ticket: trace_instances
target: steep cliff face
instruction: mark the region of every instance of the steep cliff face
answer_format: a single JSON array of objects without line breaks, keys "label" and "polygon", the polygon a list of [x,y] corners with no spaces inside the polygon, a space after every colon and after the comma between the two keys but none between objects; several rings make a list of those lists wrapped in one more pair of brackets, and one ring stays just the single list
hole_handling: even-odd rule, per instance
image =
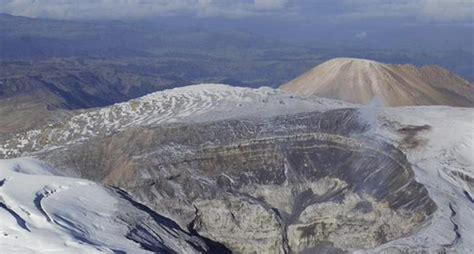
[{"label": "steep cliff face", "polygon": [[[394,147],[372,137],[367,133],[369,126],[360,122],[358,110],[342,109],[323,112],[306,113],[265,119],[226,120],[209,123],[191,124],[145,129],[132,129],[102,140],[92,140],[72,148],[68,151],[61,150],[40,154],[41,158],[59,167],[68,168],[75,167],[81,176],[123,187],[161,213],[172,217],[183,227],[221,243],[236,252],[282,253],[311,251],[323,248],[330,250],[352,250],[374,247],[410,233],[424,223],[436,209],[425,188],[415,181],[413,172],[404,155]],[[104,168],[101,172],[93,169]]]}]

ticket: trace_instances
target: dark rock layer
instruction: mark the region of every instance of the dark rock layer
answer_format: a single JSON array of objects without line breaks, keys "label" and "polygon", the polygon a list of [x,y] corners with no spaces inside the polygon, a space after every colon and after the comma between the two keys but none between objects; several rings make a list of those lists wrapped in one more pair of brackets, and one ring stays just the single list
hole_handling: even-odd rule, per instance
[{"label": "dark rock layer", "polygon": [[405,235],[422,226],[436,209],[425,188],[415,181],[413,172],[402,151],[370,135],[370,126],[362,122],[357,111],[349,109],[277,117],[270,119],[244,119],[195,124],[177,124],[152,128],[134,128],[99,139],[94,139],[78,145],[45,153],[39,156],[60,168],[72,169],[83,177],[123,187],[161,214],[174,219],[183,227],[202,236],[223,244],[235,252],[266,252],[270,253],[309,252],[313,250],[340,251],[374,247]]}]

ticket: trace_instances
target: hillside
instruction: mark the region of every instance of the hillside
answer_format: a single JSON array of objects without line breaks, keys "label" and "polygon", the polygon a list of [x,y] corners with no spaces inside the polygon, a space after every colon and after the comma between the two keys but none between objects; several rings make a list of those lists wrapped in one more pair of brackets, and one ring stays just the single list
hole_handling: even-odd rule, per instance
[{"label": "hillside", "polygon": [[376,96],[386,106],[433,105],[444,105],[466,107],[474,107],[474,86],[467,81],[437,66],[426,66],[419,68],[412,65],[395,65],[385,64],[370,60],[349,58],[336,58],[321,64],[293,80],[279,87],[289,93],[305,96],[317,96],[338,99],[354,103],[366,104]]}]

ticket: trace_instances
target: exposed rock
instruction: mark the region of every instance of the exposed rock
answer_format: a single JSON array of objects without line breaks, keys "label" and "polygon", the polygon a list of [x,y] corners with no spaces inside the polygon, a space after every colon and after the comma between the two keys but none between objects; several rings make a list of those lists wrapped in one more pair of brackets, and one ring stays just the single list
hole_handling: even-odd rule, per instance
[{"label": "exposed rock", "polygon": [[199,124],[171,125],[166,127],[130,129],[101,140],[92,140],[72,147],[68,150],[56,150],[37,155],[60,168],[76,168],[81,176],[121,186],[129,190],[137,197],[153,207],[160,213],[173,218],[183,227],[190,227],[201,235],[222,243],[234,251],[244,253],[253,252],[264,253],[302,252],[329,244],[337,249],[348,250],[371,248],[408,234],[423,224],[436,209],[425,188],[416,182],[409,164],[401,152],[384,142],[372,139],[367,133],[368,127],[359,121],[357,110],[346,109],[262,119],[228,120]]},{"label": "exposed rock", "polygon": [[[38,157],[66,173],[121,187],[160,214],[171,219],[192,235],[209,239],[208,245],[237,252],[280,253],[342,253],[356,251],[362,253],[401,253],[413,251],[469,251],[474,248],[469,244],[474,223],[471,206],[473,170],[469,151],[472,146],[468,132],[473,127],[466,122],[473,113],[470,108],[432,107],[381,109],[371,122],[360,118],[369,117],[357,108],[340,108],[349,105],[315,98],[300,98],[269,89],[252,90],[215,85],[205,85],[167,91],[105,108],[77,113],[43,128],[21,133],[1,136],[0,154],[7,157],[25,155]],[[458,234],[460,240],[452,245]],[[457,214],[452,218],[452,208]]]}]

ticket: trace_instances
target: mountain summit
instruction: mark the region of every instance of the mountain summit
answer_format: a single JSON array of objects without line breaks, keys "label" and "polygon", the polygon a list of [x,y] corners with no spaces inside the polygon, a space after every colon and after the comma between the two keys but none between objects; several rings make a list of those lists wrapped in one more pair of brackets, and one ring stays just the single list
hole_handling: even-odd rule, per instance
[{"label": "mountain summit", "polygon": [[279,87],[286,92],[304,96],[316,95],[322,97],[338,99],[354,103],[367,104],[373,97],[377,97],[387,106],[428,105],[444,105],[468,107],[474,106],[474,87],[469,82],[450,72],[437,66],[426,66],[419,68],[412,65],[392,65],[364,59],[346,58],[335,58],[319,65],[293,80]]}]

